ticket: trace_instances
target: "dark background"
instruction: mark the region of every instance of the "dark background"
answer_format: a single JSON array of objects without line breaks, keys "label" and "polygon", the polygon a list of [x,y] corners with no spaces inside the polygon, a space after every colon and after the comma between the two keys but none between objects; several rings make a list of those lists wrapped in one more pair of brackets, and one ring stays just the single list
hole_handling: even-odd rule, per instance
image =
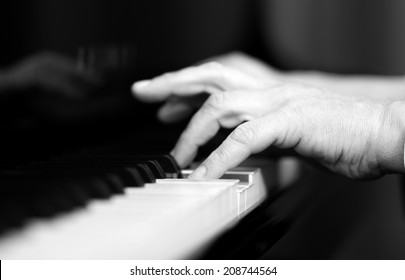
[{"label": "dark background", "polygon": [[138,68],[137,75],[144,76],[178,68],[194,63],[209,56],[237,49],[241,49],[261,57],[283,69],[315,69],[349,73],[404,74],[405,63],[405,39],[403,34],[405,2],[398,0],[356,0],[352,1],[330,0],[220,0],[193,1],[181,0],[164,1],[152,0],[81,1],[75,0],[70,1],[60,0],[14,1],[6,0],[1,3],[0,15],[1,21],[1,61],[3,65],[17,60],[32,53],[48,50],[60,51],[75,57],[79,47],[88,45],[125,43],[135,46],[138,50]]}]

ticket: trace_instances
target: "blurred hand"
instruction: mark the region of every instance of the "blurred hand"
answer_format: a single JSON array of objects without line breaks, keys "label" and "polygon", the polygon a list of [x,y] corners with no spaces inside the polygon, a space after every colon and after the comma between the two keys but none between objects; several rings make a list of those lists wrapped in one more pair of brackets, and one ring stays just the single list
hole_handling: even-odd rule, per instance
[{"label": "blurred hand", "polygon": [[182,167],[188,165],[196,155],[198,148],[212,138],[218,131],[221,126],[228,128],[237,127],[229,136],[194,172],[190,177],[195,179],[218,178],[228,169],[236,166],[253,153],[259,152],[272,145],[282,148],[293,148],[301,155],[315,159],[333,171],[355,178],[372,177],[379,176],[386,172],[403,170],[403,136],[401,119],[403,114],[399,113],[404,107],[402,103],[389,103],[381,100],[361,99],[328,92],[316,87],[295,83],[284,83],[265,78],[270,76],[251,75],[249,71],[243,71],[216,63],[209,63],[163,75],[149,81],[138,82],[133,87],[135,95],[142,100],[151,102],[166,100],[170,95],[191,96],[205,91],[212,94],[193,117],[179,139],[172,153]]},{"label": "blurred hand", "polygon": [[[4,94],[5,100],[14,100],[13,106],[23,106],[28,113],[52,123],[59,124],[65,124],[81,123],[84,121],[90,121],[116,114],[121,114],[122,106],[126,107],[127,99],[123,100],[123,96],[119,96],[116,92],[106,92],[104,88],[105,83],[101,78],[100,74],[92,70],[80,68],[76,61],[62,55],[51,53],[45,53],[29,57],[1,73],[2,83],[0,83],[0,91]],[[11,107],[10,110],[15,111]]]},{"label": "blurred hand", "polygon": [[37,89],[42,93],[56,95],[62,98],[73,99],[82,99],[88,97],[89,93],[96,87],[100,85],[101,81],[96,74],[88,71],[83,71],[78,68],[75,61],[67,57],[61,55],[50,53],[46,53],[30,57],[12,67],[8,73],[9,88],[20,90],[28,90]]}]

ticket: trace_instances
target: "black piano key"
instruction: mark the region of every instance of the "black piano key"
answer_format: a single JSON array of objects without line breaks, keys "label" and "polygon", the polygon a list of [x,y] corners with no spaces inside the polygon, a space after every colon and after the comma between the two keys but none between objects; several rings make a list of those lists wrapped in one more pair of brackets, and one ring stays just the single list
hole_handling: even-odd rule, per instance
[{"label": "black piano key", "polygon": [[158,171],[162,174],[157,176],[163,176],[163,173],[169,177],[176,178],[181,178],[181,170],[179,166],[175,160],[172,156],[168,154],[162,155],[161,154],[157,155],[151,154],[152,155],[124,154],[85,154],[77,154],[66,156],[54,158],[54,161],[58,162],[59,161],[63,162],[68,161],[74,161],[107,162],[114,162],[129,163],[153,161],[158,167],[162,172]]},{"label": "black piano key", "polygon": [[34,217],[49,217],[53,215],[56,211],[56,202],[53,197],[54,194],[49,187],[47,182],[32,177],[28,178],[27,177],[23,178],[16,178],[16,180],[7,182],[6,183],[9,188],[5,195],[10,199],[20,204],[27,212],[29,216]]},{"label": "black piano key", "polygon": [[24,199],[29,211],[30,215],[35,217],[46,218],[54,216],[59,213],[60,213],[62,209],[66,209],[65,201],[61,201],[59,197],[52,192],[44,193],[46,192],[41,192],[34,196],[25,197]]},{"label": "black piano key", "polygon": [[172,177],[175,178],[182,178],[182,176],[181,169],[176,161],[170,154],[165,154],[167,155],[162,155],[157,157],[156,160],[157,160],[161,163],[160,164],[165,171],[167,173],[175,175]]},{"label": "black piano key", "polygon": [[87,178],[84,183],[83,181],[83,186],[85,187],[89,194],[91,198],[100,199],[107,199],[111,197],[112,193],[110,189],[110,187],[106,181],[98,177]]},{"label": "black piano key", "polygon": [[112,193],[123,193],[123,183],[117,176],[109,174],[101,178],[93,176],[91,177],[79,173],[77,174],[61,170],[49,170],[42,169],[38,170],[13,170],[0,174],[0,231],[4,231],[8,229],[23,225],[27,219],[32,217],[43,218],[48,218],[75,208],[84,206],[90,198],[106,199],[110,197]]},{"label": "black piano key", "polygon": [[138,169],[130,167],[126,167],[128,168],[125,168],[125,173],[123,176],[125,185],[128,187],[131,187],[144,186],[145,182]]},{"label": "black piano key", "polygon": [[149,160],[144,162],[140,161],[139,162],[147,165],[151,171],[154,177],[154,179],[162,179],[166,178],[166,174],[165,173],[158,162],[153,160]]},{"label": "black piano key", "polygon": [[119,169],[115,169],[111,168],[109,169],[90,166],[76,166],[68,168],[66,166],[62,166],[56,167],[52,166],[47,169],[60,174],[68,178],[69,181],[84,185],[91,188],[95,185],[97,185],[99,190],[94,198],[107,198],[114,194],[122,194],[124,186],[119,174]]},{"label": "black piano key", "polygon": [[90,198],[89,194],[86,191],[83,187],[76,183],[71,182],[67,182],[67,194],[70,198],[73,205],[77,207],[82,207],[86,205]]},{"label": "black piano key", "polygon": [[58,160],[54,162],[55,165],[59,164],[61,165],[65,164],[68,165],[70,164],[90,166],[101,167],[106,166],[104,167],[112,166],[110,167],[118,166],[131,167],[137,164],[146,164],[153,175],[154,179],[161,179],[166,178],[166,174],[158,162],[153,160],[149,160],[127,159],[119,159],[115,158],[113,159],[103,158],[98,159],[76,159],[62,160]]},{"label": "black piano key", "polygon": [[[82,205],[87,198],[97,198],[104,199],[109,198],[112,194],[110,187],[106,181],[101,178],[93,176],[73,175],[67,171],[59,170],[39,169],[41,170],[18,170],[8,174],[7,178],[2,175],[2,182],[5,187],[1,188],[0,192],[11,198],[15,199],[28,208],[28,211],[35,216],[49,216],[53,213],[64,211],[73,207],[78,204]],[[76,192],[72,194],[69,192],[72,188],[73,185]],[[41,199],[41,202],[36,202]],[[77,191],[80,189],[84,191]]]},{"label": "black piano key", "polygon": [[113,190],[116,193],[123,193],[125,187],[139,187],[144,185],[144,181],[141,175],[138,170],[134,167],[127,167],[126,165],[116,164],[105,164],[97,165],[91,164],[85,164],[81,165],[84,171],[87,172],[94,171],[98,172],[98,176],[108,176],[106,177],[113,176],[117,178],[113,180],[117,180],[120,182],[119,187],[114,187]]},{"label": "black piano key", "polygon": [[60,161],[55,162],[38,162],[30,166],[30,168],[35,169],[63,170],[65,170],[74,174],[78,172],[78,168],[81,174],[97,174],[101,177],[107,174],[112,174],[119,177],[119,179],[123,182],[124,186],[143,186],[145,182],[143,178],[137,169],[135,164],[127,164],[112,162],[103,163],[99,162],[92,162]]},{"label": "black piano key", "polygon": [[133,155],[128,157],[133,157],[140,160],[147,160],[147,159],[155,161],[159,163],[159,164],[166,174],[174,174],[169,177],[181,178],[181,170],[179,166],[175,160],[171,155],[167,154],[163,155]]},{"label": "black piano key", "polygon": [[11,201],[13,201],[21,205],[30,216],[35,217],[49,217],[61,212],[67,211],[74,208],[75,204],[68,194],[65,187],[59,182],[46,181],[41,178],[29,177],[31,178],[18,178],[14,181],[10,181],[6,183],[9,187],[8,193],[2,193]]},{"label": "black piano key", "polygon": [[[136,175],[133,174],[138,171],[133,171],[133,168],[129,168],[125,166],[114,165],[112,166],[95,166],[91,164],[89,165],[85,165],[84,168],[85,171],[89,171],[94,170],[98,172],[99,176],[107,176],[107,178],[111,176],[116,177],[117,183],[116,181],[117,187],[113,187],[113,191],[116,193],[124,193],[124,188],[128,186],[142,186],[140,181],[136,179]],[[119,181],[119,187],[117,186]]]},{"label": "black piano key", "polygon": [[104,178],[112,191],[113,191],[114,194],[123,194],[124,192],[124,184],[122,180],[117,175],[113,174],[106,174],[104,177]]},{"label": "black piano key", "polygon": [[75,206],[68,194],[64,186],[60,186],[58,182],[56,182],[51,185],[50,186],[47,194],[46,195],[52,202],[54,214],[63,213],[61,212],[66,212],[75,208]]},{"label": "black piano key", "polygon": [[[153,183],[156,179],[165,178],[168,173],[170,177],[179,177],[182,172],[172,157],[168,155],[90,155],[77,154],[66,158],[62,157],[49,161],[44,161],[21,166],[16,170],[0,171],[0,201],[1,205],[0,212],[0,232],[9,228],[22,226],[29,217],[47,218],[86,205],[90,199],[108,199],[114,194],[124,193],[124,187],[133,186],[137,187],[142,186],[146,183]],[[12,165],[6,165],[10,169]]]},{"label": "black piano key", "polygon": [[177,163],[171,155],[125,155],[121,156],[117,156],[123,160],[126,159],[130,160],[131,159],[143,161],[152,161],[156,163],[162,170],[165,174],[166,176],[174,178],[181,178],[181,170]]},{"label": "black piano key", "polygon": [[144,182],[147,183],[154,183],[155,181],[155,180],[154,176],[152,172],[146,164],[138,163],[135,167],[138,171],[142,177]]}]

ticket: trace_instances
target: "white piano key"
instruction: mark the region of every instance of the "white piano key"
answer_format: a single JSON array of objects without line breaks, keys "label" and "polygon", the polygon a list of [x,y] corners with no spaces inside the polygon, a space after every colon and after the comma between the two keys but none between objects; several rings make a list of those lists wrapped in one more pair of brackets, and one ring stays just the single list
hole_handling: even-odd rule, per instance
[{"label": "white piano key", "polygon": [[201,249],[218,235],[236,222],[239,215],[260,202],[263,198],[256,195],[265,193],[265,187],[253,181],[257,179],[255,174],[250,173],[242,175],[248,178],[249,183],[226,179],[203,181],[195,181],[180,179],[169,179],[157,180],[156,184],[148,184],[142,188],[127,188],[124,195],[115,196],[108,200],[92,200],[87,207],[50,219],[40,219],[31,221],[24,229],[11,232],[0,240],[0,259],[181,259],[193,257]]}]

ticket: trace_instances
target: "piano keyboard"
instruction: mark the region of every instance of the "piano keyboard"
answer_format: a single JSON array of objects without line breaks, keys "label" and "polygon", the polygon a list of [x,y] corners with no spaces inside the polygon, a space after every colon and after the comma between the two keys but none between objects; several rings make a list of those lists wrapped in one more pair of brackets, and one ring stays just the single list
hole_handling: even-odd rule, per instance
[{"label": "piano keyboard", "polygon": [[[37,209],[38,214],[24,222],[24,226],[6,230],[0,237],[0,259],[184,259],[197,258],[217,236],[237,223],[239,219],[251,211],[267,197],[268,189],[261,168],[239,168],[229,171],[222,179],[205,181],[194,181],[177,177],[187,177],[191,170],[177,170],[170,162],[170,157],[154,156],[155,160],[140,156],[114,157],[86,157],[80,156],[80,164],[74,157],[53,160],[51,166],[46,163],[37,163],[27,168],[23,168],[23,179],[18,179],[18,184],[10,186],[21,188],[15,192],[24,191],[33,194],[32,189],[18,185],[37,179],[35,174],[55,171],[56,177],[68,178],[69,170],[73,168],[76,175],[81,168],[84,173],[103,174],[112,195],[107,191],[94,191],[92,199],[84,203],[86,207],[77,207],[68,211],[60,210],[57,215],[47,215],[46,207],[31,204],[30,209]],[[73,181],[66,180],[63,188],[80,192]],[[46,181],[47,186],[40,186],[41,179],[34,186],[45,187],[48,191],[60,188],[50,184],[57,181]],[[121,188],[119,183],[114,183],[114,172],[119,173],[118,179],[128,184]],[[14,182],[6,176],[3,182]],[[131,182],[142,186],[134,187]],[[41,203],[50,203],[44,199]],[[2,202],[8,202],[4,197]],[[134,164],[137,168],[131,169]],[[83,202],[77,199],[78,204]],[[10,211],[14,210],[11,204]],[[12,195],[14,190],[9,191]]]}]

